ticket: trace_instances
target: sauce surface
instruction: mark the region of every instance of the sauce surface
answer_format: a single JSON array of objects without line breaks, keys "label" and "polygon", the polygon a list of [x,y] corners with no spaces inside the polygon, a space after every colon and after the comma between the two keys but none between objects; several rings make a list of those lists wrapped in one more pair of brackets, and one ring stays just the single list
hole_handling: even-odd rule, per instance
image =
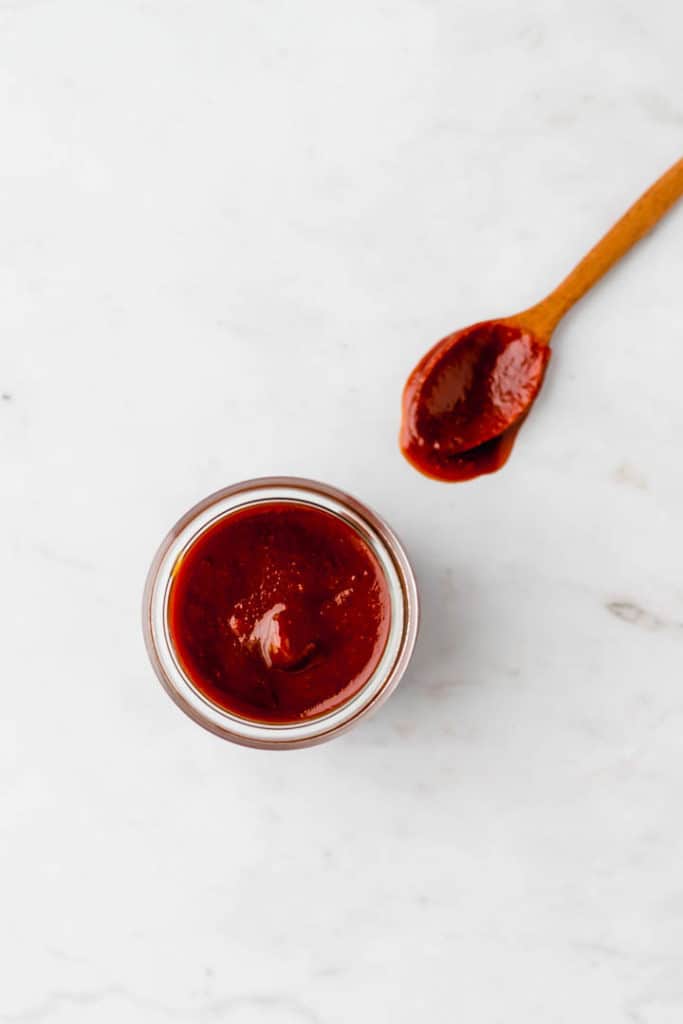
[{"label": "sauce surface", "polygon": [[390,603],[385,577],[375,555],[351,525],[329,512],[304,503],[264,502],[227,514],[201,534],[175,566],[169,597],[168,628],[179,662],[196,689],[221,708],[254,721],[282,723],[315,717],[345,704],[370,679],[383,653],[390,626]]},{"label": "sauce surface", "polygon": [[431,349],[414,369],[404,389],[400,446],[408,461],[427,476],[446,481],[466,480],[498,469],[507,461],[517,434],[542,384],[551,349],[527,331],[493,321],[475,325],[448,336]]}]

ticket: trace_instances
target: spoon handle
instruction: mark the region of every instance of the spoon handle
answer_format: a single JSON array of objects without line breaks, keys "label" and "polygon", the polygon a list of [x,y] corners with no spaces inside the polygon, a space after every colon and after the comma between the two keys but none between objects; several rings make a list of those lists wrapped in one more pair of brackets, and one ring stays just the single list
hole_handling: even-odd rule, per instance
[{"label": "spoon handle", "polygon": [[561,283],[543,300],[514,319],[534,332],[540,340],[547,342],[560,319],[610,268],[644,236],[683,195],[683,158],[679,160],[667,171],[635,202],[623,216],[588,253]]}]

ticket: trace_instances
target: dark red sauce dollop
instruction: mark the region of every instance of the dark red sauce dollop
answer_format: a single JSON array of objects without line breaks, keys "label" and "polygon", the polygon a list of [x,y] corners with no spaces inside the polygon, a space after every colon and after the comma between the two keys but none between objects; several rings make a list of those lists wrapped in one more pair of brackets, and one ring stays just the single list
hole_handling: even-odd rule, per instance
[{"label": "dark red sauce dollop", "polygon": [[195,687],[219,707],[254,721],[283,723],[316,717],[347,702],[371,677],[384,651],[390,623],[390,606],[386,580],[374,553],[351,525],[330,512],[300,502],[262,502],[224,516],[199,536],[175,567],[169,598],[168,625],[179,662]]},{"label": "dark red sauce dollop", "polygon": [[470,327],[446,337],[427,353],[413,371],[404,390],[400,445],[406,458],[423,473],[437,479],[451,481],[465,480],[497,470],[507,461],[516,436],[541,386],[551,350],[527,330],[497,322],[487,322]]}]

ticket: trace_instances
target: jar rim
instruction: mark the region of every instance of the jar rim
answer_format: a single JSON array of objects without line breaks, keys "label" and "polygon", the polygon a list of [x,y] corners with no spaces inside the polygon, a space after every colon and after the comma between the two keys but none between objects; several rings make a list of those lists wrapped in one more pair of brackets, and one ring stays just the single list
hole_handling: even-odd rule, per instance
[{"label": "jar rim", "polygon": [[[280,476],[259,478],[238,482],[211,494],[190,508],[170,530],[157,550],[146,579],[143,598],[143,631],[146,648],[157,677],[170,697],[194,721],[215,734],[238,744],[265,749],[288,749],[316,744],[336,736],[383,703],[397,686],[412,656],[419,624],[419,598],[414,574],[402,544],[384,520],[356,498],[325,483],[305,478]],[[317,717],[288,723],[269,723],[241,717],[214,703],[194,685],[177,657],[168,625],[168,601],[173,572],[180,558],[212,524],[240,509],[271,501],[309,505],[337,515],[357,532],[378,560],[386,581],[391,608],[389,635],[382,655],[371,676],[355,694],[338,707]]]}]

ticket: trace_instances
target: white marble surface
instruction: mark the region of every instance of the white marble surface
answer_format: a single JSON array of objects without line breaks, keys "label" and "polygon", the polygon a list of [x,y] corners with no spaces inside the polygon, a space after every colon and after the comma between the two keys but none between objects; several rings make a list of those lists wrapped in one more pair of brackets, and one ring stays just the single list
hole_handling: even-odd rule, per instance
[{"label": "white marble surface", "polygon": [[[419,353],[442,334],[481,317],[514,311],[542,295],[683,147],[682,7],[674,0],[459,2],[139,0],[0,0],[0,360],[2,707],[0,718],[0,1021],[58,1024],[364,1024],[462,1021],[471,1024],[679,1024],[683,1017],[683,475],[681,469],[683,342],[683,210],[679,209],[573,313],[559,332],[545,391],[503,474],[453,488],[422,480],[401,459],[395,446],[400,385]],[[405,540],[420,580],[425,623],[411,672],[387,706],[351,734],[321,748],[281,755],[237,749],[199,730],[167,700],[146,662],[138,624],[140,593],[148,562],[164,530],[196,499],[230,481],[273,472],[314,476],[351,490],[381,511]]]}]

